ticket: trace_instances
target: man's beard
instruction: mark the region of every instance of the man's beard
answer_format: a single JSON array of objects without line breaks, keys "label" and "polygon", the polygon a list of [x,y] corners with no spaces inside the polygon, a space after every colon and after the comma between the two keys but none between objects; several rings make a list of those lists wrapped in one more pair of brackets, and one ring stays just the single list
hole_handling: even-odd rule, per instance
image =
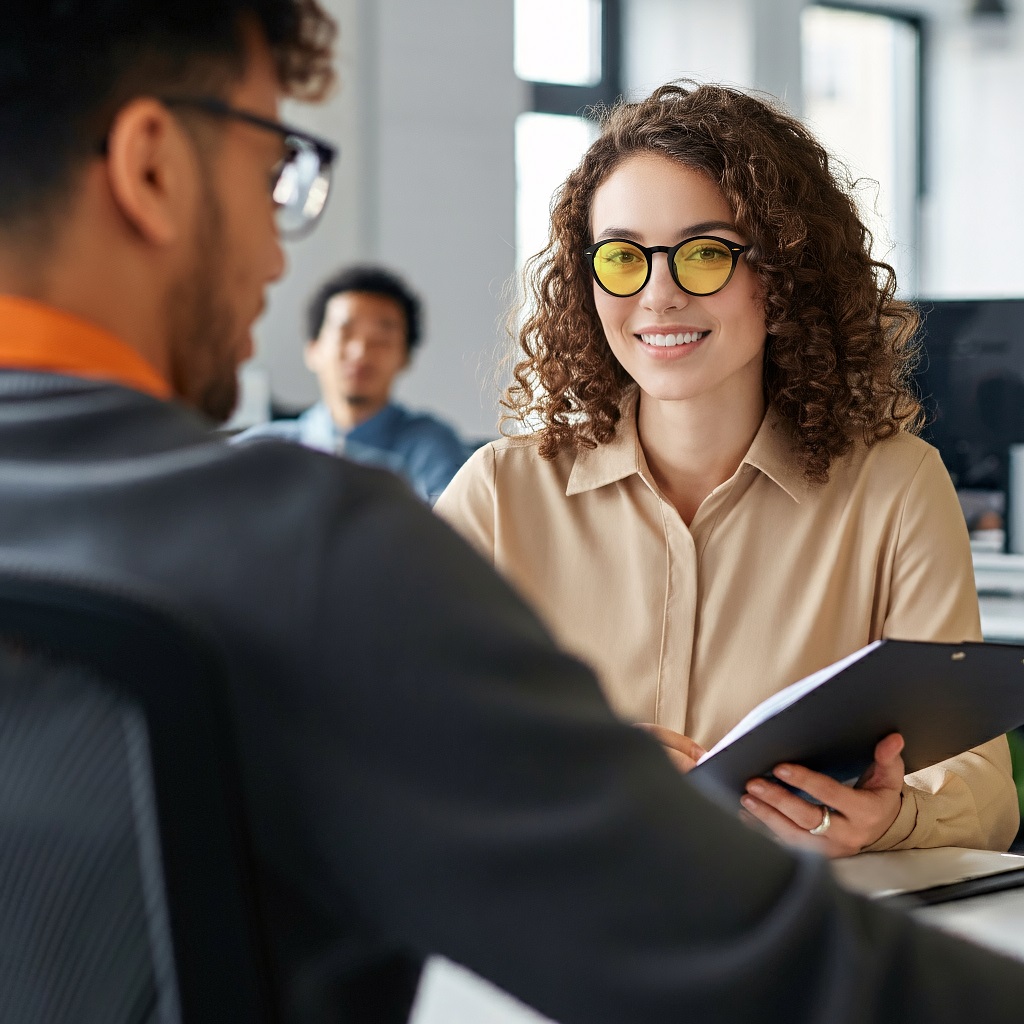
[{"label": "man's beard", "polygon": [[172,388],[178,397],[220,424],[229,418],[238,401],[237,357],[234,342],[237,320],[223,292],[224,251],[221,210],[207,186],[195,241],[193,268],[171,289],[166,317],[170,330],[170,367]]}]

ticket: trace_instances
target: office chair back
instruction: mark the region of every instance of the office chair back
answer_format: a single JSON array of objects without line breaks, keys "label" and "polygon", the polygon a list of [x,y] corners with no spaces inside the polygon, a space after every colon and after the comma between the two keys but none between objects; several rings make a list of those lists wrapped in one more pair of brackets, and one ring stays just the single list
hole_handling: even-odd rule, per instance
[{"label": "office chair back", "polygon": [[0,780],[0,1020],[5,1024],[213,1024],[268,1024],[276,1018],[257,907],[221,665],[216,651],[200,632],[172,612],[92,586],[58,581],[29,573],[0,573]]}]

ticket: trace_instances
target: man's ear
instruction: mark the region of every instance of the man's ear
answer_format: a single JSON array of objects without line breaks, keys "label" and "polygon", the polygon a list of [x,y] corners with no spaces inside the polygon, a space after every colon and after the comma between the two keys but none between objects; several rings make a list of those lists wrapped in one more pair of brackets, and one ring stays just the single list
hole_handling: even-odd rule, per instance
[{"label": "man's ear", "polygon": [[157,247],[174,243],[185,229],[183,221],[199,192],[200,165],[194,144],[166,106],[153,98],[139,98],[129,103],[118,112],[107,138],[107,175],[112,198],[123,217],[138,236]]}]

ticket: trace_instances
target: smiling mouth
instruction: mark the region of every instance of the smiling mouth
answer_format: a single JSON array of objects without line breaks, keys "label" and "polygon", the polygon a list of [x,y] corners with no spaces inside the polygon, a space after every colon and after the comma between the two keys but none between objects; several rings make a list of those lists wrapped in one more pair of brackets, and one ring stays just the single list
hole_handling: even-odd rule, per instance
[{"label": "smiling mouth", "polygon": [[691,344],[706,337],[711,331],[694,331],[685,333],[663,334],[639,334],[640,339],[646,344],[658,347],[674,347]]}]

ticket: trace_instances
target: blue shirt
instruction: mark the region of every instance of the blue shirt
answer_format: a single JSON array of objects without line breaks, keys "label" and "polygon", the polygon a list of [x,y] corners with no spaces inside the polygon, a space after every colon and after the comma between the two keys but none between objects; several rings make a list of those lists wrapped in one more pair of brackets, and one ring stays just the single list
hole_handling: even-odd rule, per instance
[{"label": "blue shirt", "polygon": [[336,425],[326,405],[320,401],[295,419],[274,421],[251,428],[233,439],[239,441],[257,437],[275,437],[300,443],[308,447],[344,456],[356,462],[385,468],[402,476],[423,499],[432,505],[470,453],[467,446],[447,423],[429,414],[413,412],[395,403],[389,404],[371,418],[346,431]]}]

